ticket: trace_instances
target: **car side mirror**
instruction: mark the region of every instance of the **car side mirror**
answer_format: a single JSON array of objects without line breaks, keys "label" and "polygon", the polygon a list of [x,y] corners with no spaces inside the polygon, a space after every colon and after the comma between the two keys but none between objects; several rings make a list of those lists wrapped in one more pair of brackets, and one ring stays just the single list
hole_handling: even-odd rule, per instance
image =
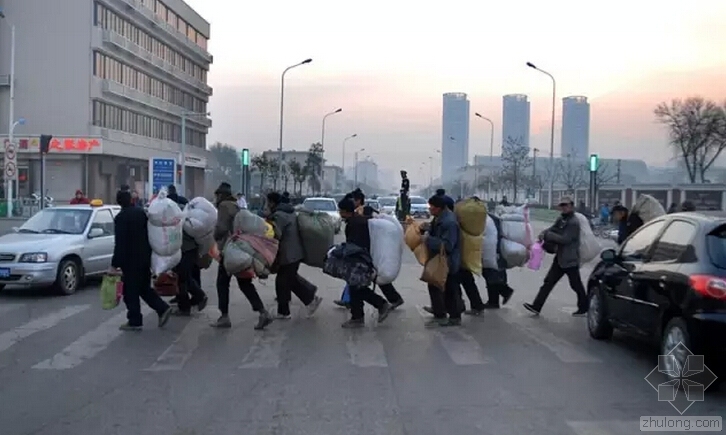
[{"label": "car side mirror", "polygon": [[601,260],[607,263],[614,263],[617,257],[617,252],[613,249],[605,249],[605,250],[601,252],[600,256]]},{"label": "car side mirror", "polygon": [[88,237],[89,239],[96,238],[100,237],[104,235],[104,233],[103,229],[99,228],[91,228],[88,234]]}]

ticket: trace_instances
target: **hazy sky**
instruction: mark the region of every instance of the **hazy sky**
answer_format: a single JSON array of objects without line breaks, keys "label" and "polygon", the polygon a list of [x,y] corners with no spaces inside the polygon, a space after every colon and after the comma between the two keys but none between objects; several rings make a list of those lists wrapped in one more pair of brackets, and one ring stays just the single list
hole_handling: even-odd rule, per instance
[{"label": "hazy sky", "polygon": [[[726,0],[673,1],[615,0],[604,3],[563,0],[544,2],[534,0],[425,2],[404,0],[370,0],[357,4],[328,0],[265,2],[224,2],[220,0],[186,0],[211,23],[210,50],[214,56],[209,83],[215,88],[210,107],[214,124],[208,141],[222,141],[257,152],[278,147],[280,74],[284,68],[310,57],[314,62],[291,71],[286,76],[284,149],[302,149],[320,140],[322,116],[340,106],[344,111],[327,119],[325,157],[340,165],[343,138],[356,132],[360,136],[348,142],[346,163],[353,161],[353,153],[361,147],[385,169],[405,168],[415,173],[441,143],[441,110],[443,92],[466,92],[469,96],[472,111],[491,117],[495,124],[495,154],[500,144],[503,94],[526,93],[531,101],[531,146],[548,151],[552,83],[547,76],[525,67],[527,60],[552,73],[557,79],[557,125],[561,114],[561,97],[585,94],[591,102],[591,127],[590,150],[606,157],[641,158],[652,164],[666,164],[670,158],[662,128],[654,123],[652,109],[659,101],[698,94],[719,100],[726,99],[726,54]],[[471,118],[470,156],[489,153],[489,126],[479,119]],[[555,154],[559,154],[559,126],[555,142]]]}]

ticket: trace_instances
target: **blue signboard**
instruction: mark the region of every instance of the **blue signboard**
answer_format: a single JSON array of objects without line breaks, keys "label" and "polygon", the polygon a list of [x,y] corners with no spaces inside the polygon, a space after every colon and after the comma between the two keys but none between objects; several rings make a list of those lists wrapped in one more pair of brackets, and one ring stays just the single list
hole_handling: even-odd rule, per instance
[{"label": "blue signboard", "polygon": [[168,158],[152,158],[150,164],[151,171],[150,178],[152,185],[152,193],[157,194],[162,187],[167,187],[170,185],[175,184],[176,166],[176,160]]}]

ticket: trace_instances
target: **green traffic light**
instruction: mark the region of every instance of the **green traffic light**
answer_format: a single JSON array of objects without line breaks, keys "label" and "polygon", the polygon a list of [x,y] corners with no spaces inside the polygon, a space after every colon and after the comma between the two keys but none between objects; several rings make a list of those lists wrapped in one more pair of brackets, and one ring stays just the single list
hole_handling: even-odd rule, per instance
[{"label": "green traffic light", "polygon": [[599,156],[596,154],[592,154],[590,155],[590,159],[589,168],[590,172],[597,172],[597,171],[599,167]]},{"label": "green traffic light", "polygon": [[248,166],[250,162],[249,161],[249,149],[243,149],[242,152],[242,162],[243,166]]}]

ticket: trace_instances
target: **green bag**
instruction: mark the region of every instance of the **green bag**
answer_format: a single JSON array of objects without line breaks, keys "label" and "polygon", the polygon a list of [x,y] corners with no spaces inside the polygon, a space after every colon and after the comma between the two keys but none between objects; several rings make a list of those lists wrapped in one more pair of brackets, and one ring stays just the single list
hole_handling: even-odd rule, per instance
[{"label": "green bag", "polygon": [[103,279],[101,287],[101,294],[102,308],[105,310],[111,310],[118,306],[123,293],[123,284],[120,276],[106,275]]}]

